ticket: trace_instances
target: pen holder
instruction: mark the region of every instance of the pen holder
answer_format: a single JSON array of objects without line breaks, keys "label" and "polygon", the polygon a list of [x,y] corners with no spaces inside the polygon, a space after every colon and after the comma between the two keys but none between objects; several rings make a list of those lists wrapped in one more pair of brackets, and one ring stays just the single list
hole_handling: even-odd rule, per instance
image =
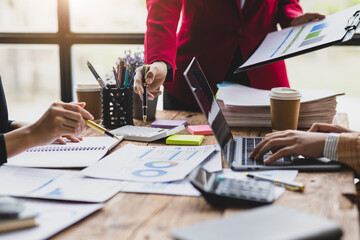
[{"label": "pen holder", "polygon": [[103,125],[105,128],[114,129],[126,125],[133,125],[133,101],[132,103],[133,87],[129,88],[125,88],[121,89],[113,88],[103,89],[102,94],[102,109]]}]

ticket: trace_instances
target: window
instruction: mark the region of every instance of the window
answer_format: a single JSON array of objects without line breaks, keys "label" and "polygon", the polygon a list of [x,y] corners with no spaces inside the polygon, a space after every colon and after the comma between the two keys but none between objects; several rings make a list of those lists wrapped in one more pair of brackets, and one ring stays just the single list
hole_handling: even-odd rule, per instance
[{"label": "window", "polygon": [[[359,70],[357,64],[360,54],[360,48],[356,45],[360,45],[359,36],[355,35],[352,41],[344,45],[334,46],[317,51],[292,58],[286,60],[286,64],[291,87],[298,89],[329,89],[338,92],[343,92],[347,95],[338,98],[338,112],[347,112],[349,119],[350,127],[360,131],[360,112],[353,109],[354,104],[360,104],[360,82],[358,79]],[[360,3],[360,0],[302,0],[300,2],[305,12],[318,12],[326,14],[331,14],[343,9]]]},{"label": "window", "polygon": [[[137,49],[142,46],[144,39],[146,13],[145,0],[10,0],[0,1],[0,71],[7,96],[11,118],[19,118],[29,121],[36,120],[54,99],[60,99],[67,101],[73,100],[73,93],[74,84],[84,81],[95,81],[86,67],[86,59],[92,63],[101,76],[111,72],[111,67],[123,53],[125,49]],[[360,98],[360,91],[357,91],[358,82],[356,78],[356,62],[359,51],[356,45],[360,45],[360,39],[358,35],[346,46],[338,46],[286,60],[291,86],[298,88],[322,88],[326,87],[335,90],[344,91],[347,95]],[[360,0],[301,0],[300,2],[306,12],[320,12],[328,14],[359,3]]]},{"label": "window", "polygon": [[135,50],[142,46],[144,40],[145,24],[147,13],[144,0],[42,0],[9,0],[0,2],[0,71],[7,97],[9,108],[9,117],[13,119],[20,119],[32,122],[38,118],[54,100],[72,101],[74,96],[73,87],[77,82],[86,81],[95,81],[86,66],[86,60],[91,61],[101,76],[111,72],[111,68],[115,63],[118,57],[123,55],[125,50],[131,49]]}]

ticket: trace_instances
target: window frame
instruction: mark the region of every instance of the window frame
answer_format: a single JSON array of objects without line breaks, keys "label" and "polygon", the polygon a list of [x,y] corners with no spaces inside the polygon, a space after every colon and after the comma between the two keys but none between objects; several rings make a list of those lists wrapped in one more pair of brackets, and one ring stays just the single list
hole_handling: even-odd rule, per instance
[{"label": "window frame", "polygon": [[[71,32],[70,23],[70,9],[68,0],[57,0],[58,22],[58,33],[0,33],[0,44],[55,44],[59,46],[60,69],[61,99],[62,101],[67,102],[73,101],[73,96],[72,85],[73,81],[72,76],[72,66],[71,49],[74,44],[144,44],[144,33],[123,33],[117,34],[95,33],[75,33]],[[342,46],[360,46],[360,34],[355,34],[351,41],[340,44]]]},{"label": "window frame", "polygon": [[58,33],[5,33],[7,32],[0,33],[0,44],[55,44],[59,46],[60,70],[60,78],[61,100],[65,102],[69,102],[73,101],[73,96],[72,85],[73,81],[72,76],[72,66],[71,49],[74,44],[144,44],[144,33],[130,33],[132,34],[125,33],[117,34],[95,33],[75,33],[71,31],[70,24],[70,9],[68,0],[57,0],[58,22]]}]

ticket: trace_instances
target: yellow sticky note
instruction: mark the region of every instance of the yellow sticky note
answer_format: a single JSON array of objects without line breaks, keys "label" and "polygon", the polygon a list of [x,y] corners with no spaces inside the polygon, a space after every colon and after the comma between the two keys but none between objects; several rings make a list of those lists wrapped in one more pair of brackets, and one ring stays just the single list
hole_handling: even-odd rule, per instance
[{"label": "yellow sticky note", "polygon": [[166,140],[166,144],[181,145],[197,145],[197,146],[201,144],[204,138],[204,135],[170,135]]}]

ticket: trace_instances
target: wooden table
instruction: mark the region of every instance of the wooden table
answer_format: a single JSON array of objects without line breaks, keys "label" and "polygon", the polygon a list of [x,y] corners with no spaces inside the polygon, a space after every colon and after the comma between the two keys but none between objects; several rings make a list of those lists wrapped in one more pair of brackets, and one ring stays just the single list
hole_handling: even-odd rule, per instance
[{"label": "wooden table", "polygon": [[[149,194],[119,193],[106,203],[104,208],[91,216],[76,224],[53,237],[55,239],[170,239],[169,234],[170,229],[210,219],[244,210],[244,208],[213,208],[201,197],[174,196]],[[353,180],[354,176],[350,169],[336,172],[299,173],[296,180],[302,182],[307,186],[304,193],[287,191],[273,204],[279,204],[333,220],[342,227],[344,234],[343,239],[359,239],[359,214],[356,202],[356,191]],[[157,119],[187,119],[189,124],[207,124],[202,114],[176,111],[163,111],[157,113]],[[267,128],[235,128],[231,130],[234,136],[263,136],[271,130]],[[207,136],[201,145],[216,144],[214,136]],[[93,130],[88,130],[87,136],[98,136]],[[161,140],[149,145],[163,145],[166,140]],[[339,119],[336,122],[346,126],[346,122]],[[123,141],[117,148],[125,145],[129,141]],[[142,121],[137,121],[135,125],[142,125]],[[187,134],[187,130],[183,130],[183,134]],[[143,145],[145,143],[134,143]]]}]

